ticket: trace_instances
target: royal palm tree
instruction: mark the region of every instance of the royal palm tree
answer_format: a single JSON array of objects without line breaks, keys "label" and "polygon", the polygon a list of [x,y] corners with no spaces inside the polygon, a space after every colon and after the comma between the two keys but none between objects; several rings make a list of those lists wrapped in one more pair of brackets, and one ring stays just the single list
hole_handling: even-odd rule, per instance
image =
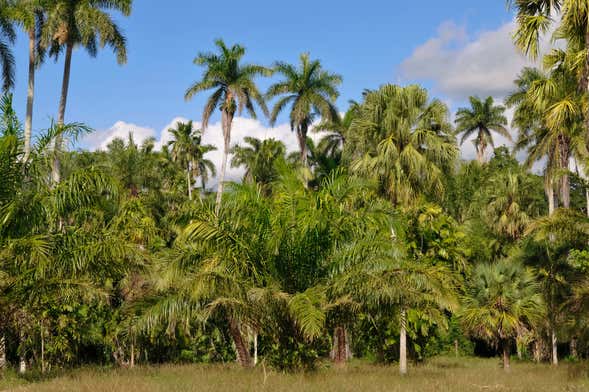
[{"label": "royal palm tree", "polygon": [[[90,55],[96,57],[99,48],[111,47],[115,53],[119,64],[123,64],[127,62],[126,39],[110,14],[111,11],[118,11],[127,17],[131,12],[132,0],[114,0],[110,1],[90,0],[54,0],[47,9],[47,19],[42,32],[41,44],[49,49],[49,54],[57,59],[60,53],[65,50],[64,70],[57,119],[58,124],[64,124],[70,78],[72,57],[75,46],[84,47]],[[57,183],[61,180],[60,165],[58,154],[62,142],[58,139],[56,144],[54,161],[52,169],[52,180]]]},{"label": "royal palm tree", "polygon": [[280,141],[273,139],[260,140],[252,137],[245,137],[244,140],[247,146],[234,146],[232,150],[233,157],[231,161],[231,167],[237,167],[244,166],[246,170],[244,177],[244,181],[261,183],[266,185],[277,179],[278,175],[276,164],[277,161],[284,160],[286,149],[285,145]]},{"label": "royal palm tree", "polygon": [[214,165],[209,161],[204,158],[204,154],[215,149],[213,145],[202,145],[202,131],[194,129],[192,120],[187,123],[178,122],[175,129],[168,129],[173,138],[168,144],[171,148],[171,153],[173,161],[179,163],[186,171],[188,197],[192,201],[193,177],[202,176],[203,184],[206,180],[207,174],[210,171],[214,172]]},{"label": "royal palm tree", "polygon": [[30,155],[33,118],[33,111],[35,87],[35,70],[43,60],[44,51],[39,44],[39,37],[43,28],[45,16],[44,12],[51,3],[46,0],[24,0],[15,2],[12,8],[13,19],[21,26],[28,36],[29,42],[29,47],[28,82],[26,112],[24,132],[24,141],[25,145],[24,158],[26,161]]},{"label": "royal palm tree", "polygon": [[8,0],[0,0],[0,64],[2,72],[2,90],[6,91],[14,86],[15,62],[11,47],[17,37],[14,30],[10,4]]},{"label": "royal palm tree", "polygon": [[501,348],[503,355],[503,368],[508,371],[510,365],[509,354],[510,346],[520,330],[527,328],[533,328],[543,315],[544,311],[544,305],[535,274],[518,263],[511,260],[503,260],[493,264],[479,264],[473,271],[459,312],[459,316],[463,325],[472,335],[485,340]]},{"label": "royal palm tree", "polygon": [[426,191],[440,195],[444,192],[443,175],[458,156],[458,149],[451,133],[447,107],[440,100],[429,100],[426,90],[418,86],[401,87],[394,85],[385,85],[378,90],[367,94],[357,117],[352,123],[350,140],[343,153],[352,160],[351,168],[355,173],[378,180],[381,192],[396,205],[407,205],[416,199],[418,195]]},{"label": "royal palm tree", "polygon": [[243,64],[242,59],[245,54],[245,48],[237,44],[229,48],[223,40],[216,40],[215,45],[220,53],[200,53],[194,60],[195,64],[206,68],[200,81],[196,82],[189,87],[185,94],[185,99],[190,100],[198,93],[210,90],[214,90],[207,102],[203,111],[202,120],[203,132],[207,129],[211,116],[216,108],[220,108],[222,115],[222,127],[224,143],[223,156],[217,191],[216,205],[217,211],[220,208],[224,186],[228,157],[231,146],[231,132],[233,120],[236,113],[240,115],[245,108],[252,118],[256,118],[255,102],[265,114],[269,114],[265,102],[255,83],[255,78],[260,75],[268,76],[271,72],[268,68],[253,64]]},{"label": "royal palm tree", "polygon": [[461,141],[461,145],[469,138],[476,133],[474,141],[477,152],[477,160],[482,164],[485,158],[485,152],[488,146],[494,147],[494,143],[492,131],[497,133],[511,141],[512,139],[510,133],[506,128],[507,120],[504,114],[505,108],[499,105],[494,105],[494,101],[492,97],[488,97],[483,101],[477,97],[470,96],[469,100],[472,108],[459,108],[456,114],[456,130],[457,134],[463,134]]},{"label": "royal palm tree", "polygon": [[333,122],[339,120],[335,102],[339,94],[337,88],[342,82],[341,76],[330,73],[322,68],[321,63],[317,60],[311,60],[308,54],[301,54],[299,67],[281,62],[275,63],[274,70],[285,78],[270,87],[267,93],[267,98],[272,99],[280,96],[273,109],[270,118],[271,123],[275,124],[280,113],[288,107],[291,130],[296,132],[300,150],[301,162],[303,166],[307,168],[307,134],[314,120],[319,117],[324,121]]}]

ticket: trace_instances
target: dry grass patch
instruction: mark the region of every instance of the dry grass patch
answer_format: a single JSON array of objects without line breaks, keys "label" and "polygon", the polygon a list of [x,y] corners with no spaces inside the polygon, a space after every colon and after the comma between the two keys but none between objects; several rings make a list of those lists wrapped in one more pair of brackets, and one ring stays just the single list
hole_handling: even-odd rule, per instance
[{"label": "dry grass patch", "polygon": [[3,390],[26,392],[114,392],[118,391],[135,392],[228,391],[232,392],[249,391],[339,391],[438,392],[442,391],[535,392],[574,392],[589,391],[589,381],[586,364],[564,364],[558,368],[528,363],[513,363],[511,371],[507,373],[500,368],[498,360],[465,358],[461,359],[437,358],[424,365],[411,368],[408,377],[399,376],[396,367],[375,366],[360,362],[354,362],[345,369],[325,368],[311,374],[284,374],[257,368],[251,371],[239,369],[235,366],[209,365],[170,365],[159,367],[149,367],[127,370],[82,369],[50,381],[22,386],[6,385]]}]

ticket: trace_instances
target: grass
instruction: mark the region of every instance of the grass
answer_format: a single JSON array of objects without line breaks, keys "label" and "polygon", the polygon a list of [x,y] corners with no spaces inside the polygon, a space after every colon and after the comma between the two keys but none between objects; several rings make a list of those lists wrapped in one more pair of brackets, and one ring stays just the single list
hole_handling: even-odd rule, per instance
[{"label": "grass", "polygon": [[225,391],[235,392],[246,391],[389,391],[393,392],[474,391],[496,392],[500,391],[535,392],[545,391],[564,392],[589,391],[588,364],[563,364],[557,368],[552,368],[548,365],[537,365],[529,363],[513,363],[510,372],[503,372],[497,359],[449,358],[436,358],[426,364],[410,368],[410,374],[402,378],[395,367],[374,366],[363,362],[352,362],[346,369],[335,369],[327,367],[311,374],[286,374],[269,371],[259,367],[253,370],[243,370],[231,365],[170,365],[159,367],[141,367],[131,370],[119,369],[113,370],[93,368],[77,370],[49,381],[29,384],[12,376],[0,381],[0,390],[24,392],[114,392],[119,391],[134,392]]}]

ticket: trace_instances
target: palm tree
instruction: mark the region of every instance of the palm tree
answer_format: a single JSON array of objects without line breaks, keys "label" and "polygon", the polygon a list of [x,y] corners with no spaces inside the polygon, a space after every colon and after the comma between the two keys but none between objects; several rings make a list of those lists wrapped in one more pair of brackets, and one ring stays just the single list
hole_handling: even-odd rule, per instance
[{"label": "palm tree", "polygon": [[13,18],[23,29],[27,33],[29,40],[28,88],[27,91],[27,99],[25,125],[24,132],[25,140],[24,160],[27,160],[30,154],[31,146],[34,96],[35,86],[35,70],[43,60],[44,51],[39,44],[39,37],[43,27],[47,1],[39,0],[26,0],[24,1],[15,2],[12,9]]},{"label": "palm tree", "polygon": [[8,0],[0,0],[0,65],[2,69],[2,90],[6,91],[13,87],[14,83],[15,61],[10,46],[15,42],[16,36],[12,22],[13,22],[12,17],[9,13],[11,9],[10,4]]},{"label": "palm tree", "polygon": [[[49,49],[49,54],[57,59],[60,53],[65,49],[65,56],[63,78],[57,120],[58,124],[64,124],[70,78],[73,51],[76,46],[84,47],[91,56],[97,56],[98,48],[111,47],[116,54],[118,63],[123,64],[127,62],[126,47],[126,39],[110,15],[109,11],[118,11],[127,17],[131,11],[132,0],[114,0],[110,1],[90,0],[54,0],[47,9],[47,19],[42,34],[41,44]],[[58,154],[62,142],[58,139],[56,144],[55,155],[52,170],[53,181],[57,183],[61,180],[60,165]]]},{"label": "palm tree", "polygon": [[325,132],[329,133],[321,139],[319,144],[323,146],[322,150],[328,155],[333,157],[337,155],[341,155],[341,150],[342,150],[350,132],[351,125],[358,114],[360,106],[357,102],[351,101],[350,107],[343,116],[338,115],[335,121],[323,121],[313,128],[314,132]]},{"label": "palm tree", "polygon": [[575,59],[570,53],[560,50],[554,50],[545,58],[545,62],[550,68],[550,72],[545,74],[537,71],[525,70],[517,81],[518,90],[508,98],[508,103],[519,108],[516,113],[530,109],[539,115],[539,123],[530,131],[526,122],[521,115],[515,116],[524,128],[523,133],[518,144],[528,146],[528,166],[541,159],[547,157],[548,166],[546,172],[551,182],[553,177],[560,177],[560,198],[565,209],[570,207],[570,157],[582,155],[584,148],[581,141],[584,134],[583,115],[583,95],[578,92],[576,77],[571,64]]},{"label": "palm tree", "polygon": [[519,173],[507,172],[508,173],[498,175],[490,179],[486,194],[486,207],[484,208],[483,215],[491,228],[499,235],[508,238],[512,241],[517,241],[522,237],[528,225],[531,223],[534,209],[536,210],[534,215],[538,215],[538,206],[526,205],[524,199],[525,195],[529,192],[530,186],[525,177]]},{"label": "palm tree", "polygon": [[320,116],[323,121],[337,121],[338,115],[335,102],[339,94],[337,88],[342,82],[341,76],[325,71],[318,60],[311,60],[308,54],[301,54],[299,67],[281,62],[275,63],[274,70],[283,76],[284,80],[278,82],[270,87],[267,93],[267,98],[272,99],[280,96],[272,111],[270,118],[272,124],[276,123],[278,115],[290,104],[290,125],[293,132],[295,130],[299,144],[302,167],[307,167],[307,136],[309,129],[316,117]]},{"label": "palm tree", "polygon": [[222,113],[222,126],[224,142],[223,159],[219,178],[216,202],[216,209],[219,210],[221,204],[231,140],[231,129],[235,113],[241,114],[245,108],[252,118],[256,118],[254,103],[255,101],[265,114],[269,114],[265,102],[255,83],[255,78],[260,75],[267,76],[271,74],[270,70],[262,66],[253,64],[241,64],[242,59],[245,54],[245,48],[237,44],[229,48],[224,41],[219,39],[214,42],[220,53],[201,53],[195,58],[194,63],[206,68],[200,81],[196,82],[188,88],[185,94],[186,101],[192,99],[197,93],[213,89],[214,91],[208,99],[203,112],[202,120],[203,132],[208,126],[210,118],[215,109],[219,108]]},{"label": "palm tree", "polygon": [[203,158],[204,153],[215,150],[214,146],[208,145],[201,145],[202,137],[202,131],[193,129],[193,121],[186,123],[178,122],[175,129],[168,129],[173,138],[168,144],[172,148],[171,152],[173,161],[178,162],[186,171],[188,198],[192,201],[193,177],[200,175],[204,183],[208,171],[214,172],[214,168],[213,163]]},{"label": "palm tree", "polygon": [[419,194],[426,192],[440,195],[444,192],[443,177],[458,155],[458,149],[451,133],[447,107],[439,100],[429,100],[426,90],[418,86],[401,87],[394,85],[385,85],[376,91],[370,92],[366,95],[357,118],[352,122],[350,139],[343,152],[352,162],[351,167],[354,172],[379,181],[380,191],[396,205],[407,205],[416,199]]},{"label": "palm tree", "polygon": [[482,164],[485,158],[485,152],[488,146],[494,147],[493,137],[491,131],[495,132],[506,138],[510,141],[512,140],[510,133],[505,127],[507,124],[507,120],[504,114],[505,110],[504,106],[494,105],[493,97],[488,97],[484,102],[477,97],[470,96],[470,100],[471,108],[459,108],[456,115],[457,134],[463,134],[461,141],[461,145],[470,137],[476,133],[476,137],[474,143],[477,150],[477,160]]},{"label": "palm tree", "polygon": [[462,302],[462,307],[459,312],[459,316],[463,325],[472,335],[485,340],[492,344],[500,346],[503,353],[503,369],[508,370],[510,366],[509,355],[510,346],[520,330],[533,327],[543,315],[544,305],[534,273],[520,264],[510,260],[503,260],[493,264],[479,264],[473,271],[468,288]]},{"label": "palm tree", "polygon": [[244,140],[248,147],[236,145],[231,150],[233,157],[231,161],[231,167],[237,167],[244,166],[246,170],[244,177],[244,181],[260,183],[265,185],[269,184],[278,177],[277,169],[275,165],[277,161],[284,160],[286,149],[285,145],[280,141],[273,139],[260,140],[252,137],[245,137]]},{"label": "palm tree", "polygon": [[518,137],[515,143],[514,151],[526,150],[527,154],[524,164],[529,170],[536,163],[544,159],[546,160],[544,175],[545,192],[548,200],[549,216],[553,213],[558,205],[555,196],[554,177],[558,169],[555,154],[555,146],[550,143],[544,143],[548,131],[545,119],[543,115],[545,108],[541,107],[531,94],[531,89],[547,77],[544,73],[535,68],[525,67],[514,82],[518,88],[506,98],[506,106],[515,109],[512,121],[512,126],[518,129]]}]

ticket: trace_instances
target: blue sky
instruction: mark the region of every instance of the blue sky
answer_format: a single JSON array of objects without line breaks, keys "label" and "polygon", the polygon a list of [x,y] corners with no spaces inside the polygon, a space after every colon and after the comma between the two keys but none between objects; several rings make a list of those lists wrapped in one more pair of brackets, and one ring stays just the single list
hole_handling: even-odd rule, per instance
[{"label": "blue sky", "polygon": [[[81,50],[75,51],[66,121],[82,121],[99,131],[91,143],[97,143],[113,125],[135,124],[154,131],[156,137],[176,117],[199,120],[205,96],[200,96],[187,104],[183,99],[184,91],[191,82],[200,78],[201,69],[191,63],[197,52],[211,50],[214,38],[222,37],[227,43],[239,42],[247,48],[246,60],[269,65],[276,60],[296,62],[301,52],[310,52],[312,57],[320,58],[324,67],[343,76],[339,106],[344,111],[348,100],[358,98],[364,88],[374,88],[386,82],[398,83],[419,82],[432,89],[432,94],[445,99],[453,107],[472,94],[501,96],[525,60],[519,59],[503,64],[515,53],[509,38],[512,17],[503,0],[489,1],[455,0],[450,1],[428,0],[409,2],[374,0],[347,2],[301,0],[287,3],[266,0],[209,2],[174,0],[160,3],[136,0],[131,17],[115,16],[128,37],[128,65],[118,66],[112,53],[107,48],[94,60]],[[50,58],[38,73],[34,129],[43,129],[56,114],[62,73],[62,58],[56,63]],[[24,112],[26,81],[26,39],[22,34],[15,49],[18,69],[15,101],[19,114]],[[260,82],[263,87],[268,86],[268,80]]]}]

